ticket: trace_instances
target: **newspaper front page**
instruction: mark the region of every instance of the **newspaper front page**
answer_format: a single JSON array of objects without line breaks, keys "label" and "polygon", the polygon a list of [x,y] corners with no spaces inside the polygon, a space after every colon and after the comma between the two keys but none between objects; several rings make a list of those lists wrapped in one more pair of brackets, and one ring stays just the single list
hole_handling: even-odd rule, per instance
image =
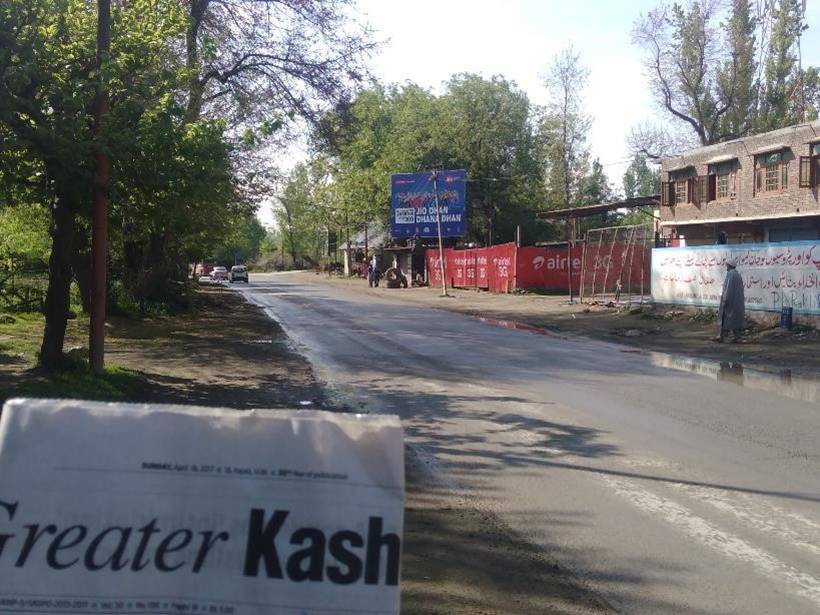
[{"label": "newspaper front page", "polygon": [[350,415],[313,411],[239,411],[175,406],[89,403],[80,401],[9,400],[0,416],[0,613],[95,615],[171,615],[184,614],[257,615],[275,613],[398,613],[404,486],[402,431],[397,417]]}]

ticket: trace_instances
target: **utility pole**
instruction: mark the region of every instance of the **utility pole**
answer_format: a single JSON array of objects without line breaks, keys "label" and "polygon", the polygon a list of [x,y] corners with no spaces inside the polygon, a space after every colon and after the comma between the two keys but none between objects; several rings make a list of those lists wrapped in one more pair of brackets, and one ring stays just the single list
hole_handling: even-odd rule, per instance
[{"label": "utility pole", "polygon": [[432,174],[436,212],[437,229],[439,249],[440,265],[440,271],[442,287],[442,297],[448,297],[445,274],[445,270],[441,224],[440,207],[437,181],[438,171],[434,170]]},{"label": "utility pole", "polygon": [[98,0],[97,65],[100,80],[94,107],[94,134],[96,142],[95,169],[93,184],[91,264],[92,272],[92,293],[89,344],[89,357],[92,370],[97,374],[102,374],[104,367],[104,352],[106,305],[107,259],[107,241],[108,189],[110,174],[110,160],[105,146],[101,138],[103,121],[109,106],[109,98],[105,82],[106,78],[104,69],[108,61],[110,50],[110,0]]}]

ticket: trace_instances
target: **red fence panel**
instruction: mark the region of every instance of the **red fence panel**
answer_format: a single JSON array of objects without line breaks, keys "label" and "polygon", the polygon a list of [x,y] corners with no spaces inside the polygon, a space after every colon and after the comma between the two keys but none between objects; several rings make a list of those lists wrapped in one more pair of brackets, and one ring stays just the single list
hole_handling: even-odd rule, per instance
[{"label": "red fence panel", "polygon": [[461,288],[466,286],[466,251],[462,250],[453,250],[447,257],[447,263],[450,268],[448,272],[448,281],[452,287]]},{"label": "red fence panel", "polygon": [[[561,290],[568,291],[567,274],[567,248],[523,247],[518,249],[517,264],[517,284],[519,288],[530,289]],[[571,249],[571,256],[573,288],[576,292],[580,286],[583,246],[577,246]]]},{"label": "red fence panel", "polygon": [[476,284],[477,288],[488,289],[489,287],[489,269],[487,248],[475,249]]},{"label": "red fence panel", "polygon": [[465,250],[465,287],[475,289],[477,285],[476,280],[476,249]]},{"label": "red fence panel", "polygon": [[486,248],[488,259],[488,287],[491,292],[507,292],[513,288],[515,283],[514,276],[516,246],[514,242]]}]

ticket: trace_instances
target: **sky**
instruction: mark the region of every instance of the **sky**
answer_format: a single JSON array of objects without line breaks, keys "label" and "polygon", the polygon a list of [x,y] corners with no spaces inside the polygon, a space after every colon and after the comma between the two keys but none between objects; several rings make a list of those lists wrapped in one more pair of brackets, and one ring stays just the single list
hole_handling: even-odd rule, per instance
[{"label": "sky", "polygon": [[[620,190],[629,155],[626,140],[632,126],[647,122],[670,122],[670,118],[659,111],[649,91],[640,49],[631,42],[631,32],[636,18],[659,4],[660,0],[505,0],[492,2],[487,0],[358,0],[358,14],[376,31],[376,38],[385,42],[370,62],[373,75],[384,82],[401,83],[411,81],[439,92],[451,75],[461,72],[479,73],[487,77],[498,74],[517,83],[535,104],[544,104],[548,98],[542,79],[554,55],[571,44],[579,53],[589,73],[584,99],[587,112],[593,121],[588,140],[592,156],[600,160],[612,186]],[[820,65],[820,0],[808,0],[806,17],[809,27],[802,44],[804,66]]]}]

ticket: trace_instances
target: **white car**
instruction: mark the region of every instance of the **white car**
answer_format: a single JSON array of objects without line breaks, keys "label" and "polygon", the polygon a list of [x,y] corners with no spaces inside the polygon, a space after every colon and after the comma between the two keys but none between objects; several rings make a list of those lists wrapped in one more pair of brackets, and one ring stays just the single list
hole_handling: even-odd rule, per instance
[{"label": "white car", "polygon": [[231,283],[243,281],[242,282],[248,283],[248,269],[244,266],[233,266],[230,271],[229,276],[229,280]]},{"label": "white car", "polygon": [[213,281],[224,280],[228,280],[228,272],[226,268],[222,266],[216,266],[210,271],[210,276]]}]

